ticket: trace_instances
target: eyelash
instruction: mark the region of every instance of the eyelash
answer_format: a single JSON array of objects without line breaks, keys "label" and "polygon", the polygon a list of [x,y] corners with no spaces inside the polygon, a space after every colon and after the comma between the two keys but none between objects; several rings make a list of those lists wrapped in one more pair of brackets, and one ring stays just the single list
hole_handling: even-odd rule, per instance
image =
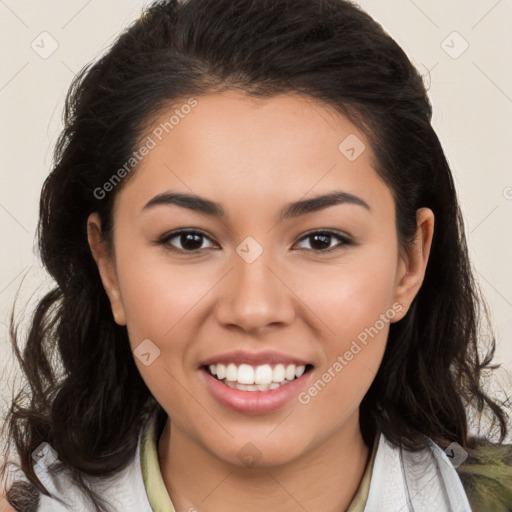
[{"label": "eyelash", "polygon": [[[156,241],[157,244],[164,246],[169,250],[173,252],[185,254],[194,254],[202,251],[205,249],[188,250],[176,248],[169,243],[174,238],[189,234],[201,236],[211,241],[211,239],[203,232],[191,229],[182,229],[184,230],[179,230],[166,234]],[[336,246],[321,250],[309,249],[298,249],[301,250],[312,251],[318,254],[323,254],[338,250],[345,246],[349,246],[354,244],[350,239],[336,232],[327,230],[316,230],[308,233],[299,239],[298,243],[315,235],[322,235],[336,238],[342,242]]]}]

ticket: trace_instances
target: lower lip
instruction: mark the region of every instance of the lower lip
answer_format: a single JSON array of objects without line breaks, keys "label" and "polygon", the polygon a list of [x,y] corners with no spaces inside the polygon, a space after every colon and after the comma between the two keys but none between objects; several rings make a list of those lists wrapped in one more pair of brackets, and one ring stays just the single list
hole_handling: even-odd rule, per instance
[{"label": "lower lip", "polygon": [[248,414],[261,414],[271,412],[276,410],[283,406],[297,396],[300,391],[306,384],[309,379],[312,369],[290,382],[275,389],[267,391],[244,391],[231,388],[224,384],[202,368],[201,372],[208,388],[214,397],[223,405],[237,412]]}]

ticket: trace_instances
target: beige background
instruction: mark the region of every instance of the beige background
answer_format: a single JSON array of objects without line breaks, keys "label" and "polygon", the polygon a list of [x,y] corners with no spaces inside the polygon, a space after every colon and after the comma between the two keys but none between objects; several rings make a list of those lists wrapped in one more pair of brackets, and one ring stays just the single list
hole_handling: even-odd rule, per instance
[{"label": "beige background", "polygon": [[[434,108],[433,124],[440,137],[453,170],[465,217],[469,244],[473,263],[492,312],[498,337],[497,361],[512,371],[512,230],[510,225],[512,217],[512,57],[512,2],[508,0],[449,0],[360,0],[360,4],[395,38],[430,83],[430,95]],[[70,0],[66,1],[0,0],[0,45],[2,56],[0,71],[1,148],[0,197],[0,224],[2,244],[0,274],[0,412],[5,405],[14,371],[8,341],[8,318],[16,291],[20,289],[18,316],[26,303],[29,314],[36,300],[51,284],[41,267],[34,250],[40,188],[50,168],[53,145],[60,127],[64,96],[73,76],[82,66],[108,47],[122,28],[137,16],[143,3],[139,0]],[[504,372],[493,384],[510,387]]]}]

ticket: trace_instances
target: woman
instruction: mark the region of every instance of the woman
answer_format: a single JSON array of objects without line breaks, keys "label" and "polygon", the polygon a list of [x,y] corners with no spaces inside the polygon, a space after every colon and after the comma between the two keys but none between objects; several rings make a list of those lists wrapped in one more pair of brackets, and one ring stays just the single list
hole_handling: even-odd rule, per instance
[{"label": "woman", "polygon": [[487,414],[498,429],[500,444],[508,434],[505,413],[482,389],[481,376],[493,356],[494,341],[484,361],[478,355],[481,301],[469,264],[462,220],[450,170],[430,121],[432,112],[423,81],[402,50],[376,22],[349,1],[188,0],[159,2],[149,7],[99,61],[83,70],[75,80],[66,103],[66,124],[56,148],[55,165],[42,190],[39,235],[42,261],[58,285],[38,305],[24,351],[17,351],[29,385],[28,402],[20,395],[12,403],[7,432],[19,456],[20,471],[13,471],[6,498],[16,511],[96,510],[206,512],[223,510],[428,511],[511,510],[511,448],[468,435],[468,410]]}]

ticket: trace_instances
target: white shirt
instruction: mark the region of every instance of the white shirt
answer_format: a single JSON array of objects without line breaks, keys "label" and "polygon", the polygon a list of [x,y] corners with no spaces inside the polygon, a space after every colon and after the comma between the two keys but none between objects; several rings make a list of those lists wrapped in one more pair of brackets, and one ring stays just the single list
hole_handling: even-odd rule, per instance
[{"label": "white shirt", "polygon": [[[471,508],[456,470],[443,450],[428,438],[428,447],[419,452],[411,452],[394,446],[380,433],[371,477],[370,486],[365,512],[471,512]],[[126,512],[152,512],[146,493],[141,467],[140,447],[143,434],[153,427],[156,416],[152,415],[147,420],[141,432],[134,457],[126,468],[109,479],[97,477],[85,477],[85,479],[99,495],[105,498],[115,511]],[[73,483],[67,470],[54,476],[47,469],[50,463],[56,458],[49,445],[45,445],[37,458],[38,462],[34,464],[34,470],[53,497],[41,495],[38,512],[93,512],[93,507],[86,501],[78,487]]]}]

